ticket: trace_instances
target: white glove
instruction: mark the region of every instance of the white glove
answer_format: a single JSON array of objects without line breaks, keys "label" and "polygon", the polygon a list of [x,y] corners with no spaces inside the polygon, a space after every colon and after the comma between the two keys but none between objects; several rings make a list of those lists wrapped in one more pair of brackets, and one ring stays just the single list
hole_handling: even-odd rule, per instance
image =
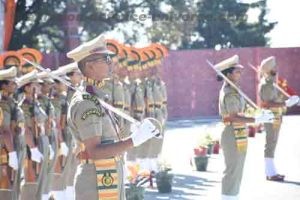
[{"label": "white glove", "polygon": [[135,124],[132,126],[136,126],[136,130],[132,133],[130,137],[131,137],[134,147],[138,146],[145,142],[149,139],[155,136],[155,135],[159,134],[159,129],[158,131],[154,125],[153,125],[149,119],[144,119],[141,124]]},{"label": "white glove", "polygon": [[31,160],[36,162],[39,163],[40,163],[43,158],[43,156],[40,151],[39,151],[37,147],[32,148],[30,149],[31,155]]},{"label": "white glove", "polygon": [[64,156],[67,156],[68,155],[69,149],[66,144],[65,142],[61,142],[60,145],[60,154]]},{"label": "white glove", "polygon": [[262,110],[262,112],[256,115],[255,118],[255,122],[256,124],[265,123],[273,123],[274,121],[275,116],[274,115],[272,112],[273,111],[267,110]]},{"label": "white glove", "polygon": [[49,144],[48,148],[49,146],[49,159],[52,160],[53,160],[54,156],[54,151],[51,145]]},{"label": "white glove", "polygon": [[19,169],[18,168],[18,162],[17,155],[15,151],[11,152],[9,152],[9,163],[8,163],[10,167],[14,169],[15,170]]},{"label": "white glove", "polygon": [[288,107],[291,107],[299,103],[300,98],[298,97],[300,96],[293,95],[295,96],[291,96],[288,100],[285,101],[285,105]]},{"label": "white glove", "polygon": [[41,135],[45,135],[45,128],[44,123],[39,123],[38,126],[40,129],[40,133]]}]

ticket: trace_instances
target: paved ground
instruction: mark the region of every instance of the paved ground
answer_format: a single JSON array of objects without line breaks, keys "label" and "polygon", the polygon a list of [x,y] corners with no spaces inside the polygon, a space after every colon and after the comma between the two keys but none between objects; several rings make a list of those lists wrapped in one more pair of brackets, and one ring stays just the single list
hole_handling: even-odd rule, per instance
[{"label": "paved ground", "polygon": [[[222,153],[218,155],[212,155],[210,158],[207,172],[197,172],[192,169],[189,161],[192,154],[192,150],[196,143],[200,135],[209,130],[218,137],[222,128],[216,120],[185,120],[183,121],[175,121],[169,122],[163,149],[163,157],[172,165],[174,177],[173,191],[169,194],[160,194],[154,189],[147,188],[145,196],[146,200],[162,199],[183,200],[203,199],[208,200],[216,200],[220,199],[220,192],[222,173],[224,167]],[[264,172],[264,161],[263,154],[265,133],[257,134],[255,138],[249,138],[249,144],[240,197],[241,200],[300,200],[300,120],[300,116],[286,116],[284,120],[278,145],[275,160],[279,172],[286,175],[286,181],[282,183],[265,181]]]}]

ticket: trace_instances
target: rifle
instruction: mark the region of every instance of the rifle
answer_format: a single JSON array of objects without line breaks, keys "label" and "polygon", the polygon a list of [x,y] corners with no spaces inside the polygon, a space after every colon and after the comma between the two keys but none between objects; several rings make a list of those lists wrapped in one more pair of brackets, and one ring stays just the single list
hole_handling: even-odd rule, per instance
[{"label": "rifle", "polygon": [[135,89],[134,87],[134,91],[131,97],[131,109],[132,115],[130,116],[135,116],[134,111],[134,104],[136,108],[137,106],[136,100],[136,96],[137,86],[138,88],[137,83],[134,83]]},{"label": "rifle", "polygon": [[[42,195],[44,191],[44,185],[48,184],[44,181],[48,179],[43,175],[49,176],[49,158],[48,160],[49,154],[49,140],[48,135],[52,134],[51,133],[51,119],[50,115],[51,103],[52,88],[51,87],[48,95],[47,104],[45,110],[45,112],[48,118],[47,117],[46,128],[47,126],[45,135],[40,135],[39,140],[41,145],[42,153],[44,154],[44,158],[41,164],[40,171],[37,181],[38,185],[36,197],[37,196],[39,200],[40,199],[42,198]],[[50,131],[50,133],[46,133]]]},{"label": "rifle", "polygon": [[149,116],[150,110],[149,108],[151,107],[147,104],[149,103],[147,96],[148,98],[147,91],[147,85],[148,83],[146,79],[145,81],[144,96],[145,106],[146,104],[145,109],[145,116]]},{"label": "rifle", "polygon": [[18,166],[19,166],[14,175],[13,190],[15,191],[13,194],[13,199],[19,199],[20,192],[21,188],[21,175],[26,152],[25,149],[26,149],[25,140],[25,135],[23,135],[24,133],[22,132],[24,128],[25,130],[24,124],[18,124],[18,109],[21,109],[19,108],[18,97],[19,91],[17,90],[14,94],[13,96],[14,106],[12,113],[12,130],[15,131],[15,137],[17,140],[18,152]]},{"label": "rifle", "polygon": [[[34,140],[33,138],[35,145],[38,145],[38,139],[37,141],[39,133],[39,132],[36,120],[35,109],[37,103],[36,102],[36,89],[37,88],[33,87],[32,96],[32,103],[31,112],[33,127],[33,132]],[[33,163],[31,159],[29,162],[31,163],[33,168],[35,172],[34,176],[34,180],[36,180],[36,176],[39,172],[39,165],[37,163]]]},{"label": "rifle", "polygon": [[[273,83],[274,87],[286,97],[288,98],[292,96],[290,95],[276,83]],[[252,69],[258,74],[259,73],[258,69],[257,69],[250,63],[248,63],[248,66]]]}]

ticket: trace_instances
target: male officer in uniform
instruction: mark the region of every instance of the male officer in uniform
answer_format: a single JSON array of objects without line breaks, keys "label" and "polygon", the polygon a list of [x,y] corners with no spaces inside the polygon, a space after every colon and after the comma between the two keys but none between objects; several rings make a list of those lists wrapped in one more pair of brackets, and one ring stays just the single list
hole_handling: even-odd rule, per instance
[{"label": "male officer in uniform", "polygon": [[[151,82],[153,94],[154,110],[154,114],[156,119],[161,122],[163,126],[166,120],[163,111],[163,104],[164,98],[163,100],[162,85],[165,83],[161,80],[160,73],[162,65],[161,63],[163,58],[167,56],[167,55],[166,51],[163,51],[161,45],[155,44],[153,44],[151,48],[151,49],[154,53],[153,57],[154,61],[153,63],[152,61],[152,66],[150,69],[149,73],[151,78]],[[149,156],[149,160],[151,168],[151,171],[156,172],[158,171],[158,158],[162,150],[163,141],[163,137],[159,138],[153,138],[151,141],[151,146]]]},{"label": "male officer in uniform", "polygon": [[[63,138],[69,150],[66,158],[64,163],[62,174],[62,178],[64,181],[64,191],[66,199],[74,199],[74,195],[75,191],[74,186],[74,177],[76,172],[77,164],[78,166],[78,161],[74,152],[72,152],[76,150],[75,146],[75,142],[74,138],[71,133],[69,127],[67,123],[67,112],[70,101],[75,91],[71,88],[67,88],[64,84],[56,80],[55,81],[55,91],[54,100],[53,104],[57,111],[56,114],[58,119],[59,118],[61,119],[57,121],[58,126],[59,125],[63,135]],[[73,87],[79,86],[82,78],[82,74],[80,72],[78,68],[77,63],[71,63],[60,67],[56,70],[52,72],[54,74],[62,78],[69,79]]]},{"label": "male officer in uniform", "polygon": [[138,146],[156,135],[158,131],[152,123],[148,120],[144,120],[141,124],[137,125],[135,130],[129,138],[120,141],[114,131],[113,122],[112,118],[114,117],[112,113],[101,105],[97,98],[104,99],[109,95],[102,87],[106,84],[105,79],[109,72],[108,56],[111,52],[107,50],[104,36],[101,35],[96,38],[78,47],[66,55],[78,62],[78,66],[84,77],[86,86],[84,92],[76,91],[72,99],[68,112],[68,122],[73,133],[76,138],[82,145],[82,150],[80,154],[81,163],[78,167],[75,186],[76,190],[76,200],[85,199],[95,200],[98,199],[125,199],[125,195],[122,172],[123,167],[117,156],[134,146]]},{"label": "male officer in uniform", "polygon": [[1,93],[0,106],[2,118],[0,126],[0,187],[0,194],[1,198],[10,200],[13,199],[14,189],[11,183],[11,174],[10,169],[17,170],[19,166],[18,164],[18,160],[16,151],[12,141],[13,140],[13,136],[17,136],[17,133],[13,133],[12,127],[12,123],[14,119],[14,115],[13,111],[15,111],[11,95],[12,95],[16,87],[16,83],[12,80],[16,77],[17,71],[15,66],[11,68],[6,70],[0,70],[0,87]]},{"label": "male officer in uniform", "polygon": [[265,171],[267,180],[274,181],[283,181],[285,176],[278,174],[274,162],[274,156],[279,134],[280,128],[281,127],[283,110],[287,107],[291,107],[295,105],[299,102],[299,96],[291,96],[288,100],[284,101],[280,96],[279,92],[274,86],[274,82],[275,84],[277,79],[277,75],[276,62],[275,57],[272,56],[265,59],[261,62],[260,68],[261,78],[259,88],[259,92],[261,103],[262,108],[270,109],[274,113],[275,117],[274,123],[270,124],[264,124],[266,132],[266,141],[264,154],[265,158]]},{"label": "male officer in uniform", "polygon": [[55,109],[53,102],[53,88],[54,80],[48,77],[47,72],[40,72],[38,75],[39,83],[41,92],[38,96],[38,100],[40,103],[41,107],[45,112],[47,116],[47,120],[45,123],[45,131],[46,139],[45,143],[48,143],[46,148],[49,152],[49,161],[45,162],[45,156],[43,164],[45,171],[41,180],[44,185],[39,184],[39,187],[42,187],[44,198],[52,194],[55,199],[59,199],[63,198],[63,189],[64,191],[63,183],[63,179],[61,175],[61,162],[60,157],[61,151],[65,157],[68,153],[68,149],[62,138],[61,131],[58,124],[59,120],[57,114],[61,112]]},{"label": "male officer in uniform", "polygon": [[34,91],[33,89],[35,84],[31,81],[36,80],[37,76],[37,72],[35,70],[27,74],[18,78],[17,84],[20,90],[23,94],[23,98],[20,104],[21,108],[24,112],[25,124],[25,133],[26,143],[28,146],[27,152],[27,156],[24,167],[24,183],[21,189],[21,199],[27,200],[30,199],[37,199],[36,195],[37,189],[37,175],[39,175],[37,168],[34,168],[34,165],[37,166],[37,163],[41,163],[43,156],[40,152],[36,143],[36,136],[39,134],[38,127],[41,128],[42,126],[38,126],[36,122],[38,118],[41,120],[46,119],[46,116],[42,115],[38,110],[36,103],[33,97]]}]

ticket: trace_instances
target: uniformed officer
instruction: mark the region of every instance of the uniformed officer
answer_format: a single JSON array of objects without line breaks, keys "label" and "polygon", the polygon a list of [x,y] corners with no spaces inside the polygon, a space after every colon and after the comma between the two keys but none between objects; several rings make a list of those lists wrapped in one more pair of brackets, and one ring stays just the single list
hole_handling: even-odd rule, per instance
[{"label": "uniformed officer", "polygon": [[266,133],[266,141],[264,153],[265,159],[265,171],[267,180],[276,181],[284,181],[284,176],[279,174],[276,169],[274,162],[274,156],[279,134],[280,129],[282,121],[282,114],[286,107],[291,107],[295,105],[299,102],[299,96],[291,96],[288,100],[284,101],[280,96],[280,92],[274,87],[274,83],[276,83],[277,77],[277,73],[276,62],[275,57],[272,56],[265,59],[261,62],[260,67],[261,78],[259,86],[259,94],[261,102],[261,106],[264,108],[269,109],[274,113],[275,117],[274,123],[270,124],[264,124],[265,129]]},{"label": "uniformed officer", "polygon": [[[62,169],[61,163],[61,159],[60,155],[66,156],[68,152],[68,148],[64,142],[62,136],[61,130],[59,124],[60,115],[59,117],[60,110],[56,108],[53,104],[55,101],[53,97],[53,90],[54,80],[48,77],[47,72],[39,72],[38,76],[40,88],[40,92],[38,96],[38,100],[42,109],[44,110],[47,116],[47,120],[45,123],[45,135],[47,142],[46,148],[49,152],[49,160],[45,164],[45,172],[41,181],[45,183],[43,190],[44,197],[47,198],[47,196],[52,195],[54,199],[59,199],[63,198],[64,194],[63,178],[61,173]],[[44,155],[44,159],[43,166],[46,159]],[[41,184],[38,185],[41,187]],[[46,141],[43,142],[46,143]]]},{"label": "uniformed officer", "polygon": [[[152,85],[153,94],[154,108],[154,114],[156,119],[164,126],[165,123],[167,119],[166,118],[163,108],[164,96],[163,92],[163,88],[165,84],[162,80],[161,77],[162,60],[167,56],[167,52],[165,48],[161,45],[157,44],[153,44],[151,48],[154,53],[152,58],[153,62],[149,71],[151,79]],[[152,141],[149,157],[150,158],[151,168],[152,171],[157,172],[158,170],[158,158],[161,153],[163,144],[163,133],[160,138],[153,138]]]},{"label": "uniformed officer", "polygon": [[15,120],[15,116],[14,112],[15,111],[15,106],[13,102],[11,97],[15,90],[16,86],[15,82],[12,80],[17,76],[17,71],[16,67],[11,67],[10,69],[4,70],[0,70],[0,87],[1,93],[0,106],[1,112],[0,135],[0,169],[1,173],[0,174],[0,194],[1,198],[10,200],[17,197],[12,196],[15,194],[14,189],[15,184],[20,184],[15,182],[13,186],[11,183],[12,171],[11,169],[16,170],[20,167],[18,162],[17,153],[18,149],[15,148],[13,144],[13,136],[18,136],[18,133],[16,133],[14,128],[12,125]]},{"label": "uniformed officer", "polygon": [[[60,122],[56,122],[59,124],[63,134],[63,138],[69,150],[66,158],[64,163],[62,174],[62,178],[64,181],[64,188],[65,198],[70,199],[74,199],[75,190],[74,187],[74,179],[78,163],[78,161],[74,152],[76,150],[75,146],[76,146],[74,138],[71,133],[68,125],[67,124],[67,112],[70,101],[72,97],[75,92],[75,90],[71,88],[66,88],[64,84],[56,80],[55,87],[55,95],[54,99],[56,99],[54,105],[58,111],[57,118],[58,118],[60,114]],[[59,67],[58,69],[52,72],[56,75],[66,79],[70,81],[73,87],[79,87],[82,79],[82,75],[78,68],[77,63],[72,63]]]},{"label": "uniformed officer", "polygon": [[155,127],[149,120],[145,120],[140,124],[129,138],[120,141],[114,131],[112,113],[101,105],[97,98],[104,99],[109,98],[109,94],[101,88],[106,84],[105,78],[107,77],[109,69],[108,58],[109,51],[107,50],[104,36],[101,35],[96,38],[78,47],[66,55],[78,62],[78,66],[85,78],[85,92],[76,91],[72,99],[68,112],[68,122],[75,137],[82,145],[82,152],[80,153],[81,163],[78,167],[75,186],[76,190],[76,199],[125,199],[122,171],[122,163],[119,163],[118,156],[128,149],[141,144],[158,133]]},{"label": "uniformed officer", "polygon": [[[145,90],[145,84],[144,80],[142,76],[141,56],[138,49],[131,47],[128,52],[128,57],[127,68],[129,71],[129,77],[132,83],[131,86],[131,114],[134,118],[138,120],[142,120],[146,117]],[[147,161],[147,155],[149,147],[149,140],[146,143],[140,146],[129,151],[127,156],[127,160],[132,161],[130,160],[136,161],[139,165],[141,170],[149,170],[149,164]]]},{"label": "uniformed officer", "polygon": [[40,112],[39,107],[36,101],[35,94],[35,84],[34,82],[37,78],[37,70],[32,71],[18,78],[17,83],[19,89],[22,94],[23,92],[23,98],[20,104],[22,109],[24,113],[25,123],[25,133],[27,148],[27,152],[26,159],[24,167],[24,183],[21,189],[21,199],[27,200],[30,199],[37,199],[37,191],[38,187],[37,182],[37,178],[39,174],[39,168],[38,163],[41,163],[43,156],[40,151],[41,150],[38,146],[37,141],[39,135],[44,128],[40,122],[46,121],[47,116]]},{"label": "uniformed officer", "polygon": [[[121,50],[117,41],[113,40],[109,39],[111,40],[106,40],[108,50],[114,53],[110,55],[111,60],[112,64],[112,83],[113,81],[112,88],[112,102],[111,104],[115,107],[123,111],[124,113],[125,101],[125,93],[123,84],[119,76],[119,73],[122,68],[122,66],[119,62],[118,54]],[[118,116],[117,117],[117,122],[120,128],[120,137],[123,138],[128,137],[128,136],[125,125],[125,120]]]},{"label": "uniformed officer", "polygon": [[[222,181],[222,200],[233,200],[238,199],[239,190],[242,177],[244,164],[247,148],[247,140],[246,123],[261,123],[263,122],[268,123],[272,122],[273,116],[267,113],[258,115],[254,118],[245,117],[244,114],[246,103],[243,96],[242,96],[225,80],[219,94],[219,112],[225,126],[221,138],[221,143],[224,155],[225,163],[225,169]],[[243,67],[239,63],[239,57],[236,55],[215,65],[216,68],[238,87],[241,75],[241,70]]]}]

